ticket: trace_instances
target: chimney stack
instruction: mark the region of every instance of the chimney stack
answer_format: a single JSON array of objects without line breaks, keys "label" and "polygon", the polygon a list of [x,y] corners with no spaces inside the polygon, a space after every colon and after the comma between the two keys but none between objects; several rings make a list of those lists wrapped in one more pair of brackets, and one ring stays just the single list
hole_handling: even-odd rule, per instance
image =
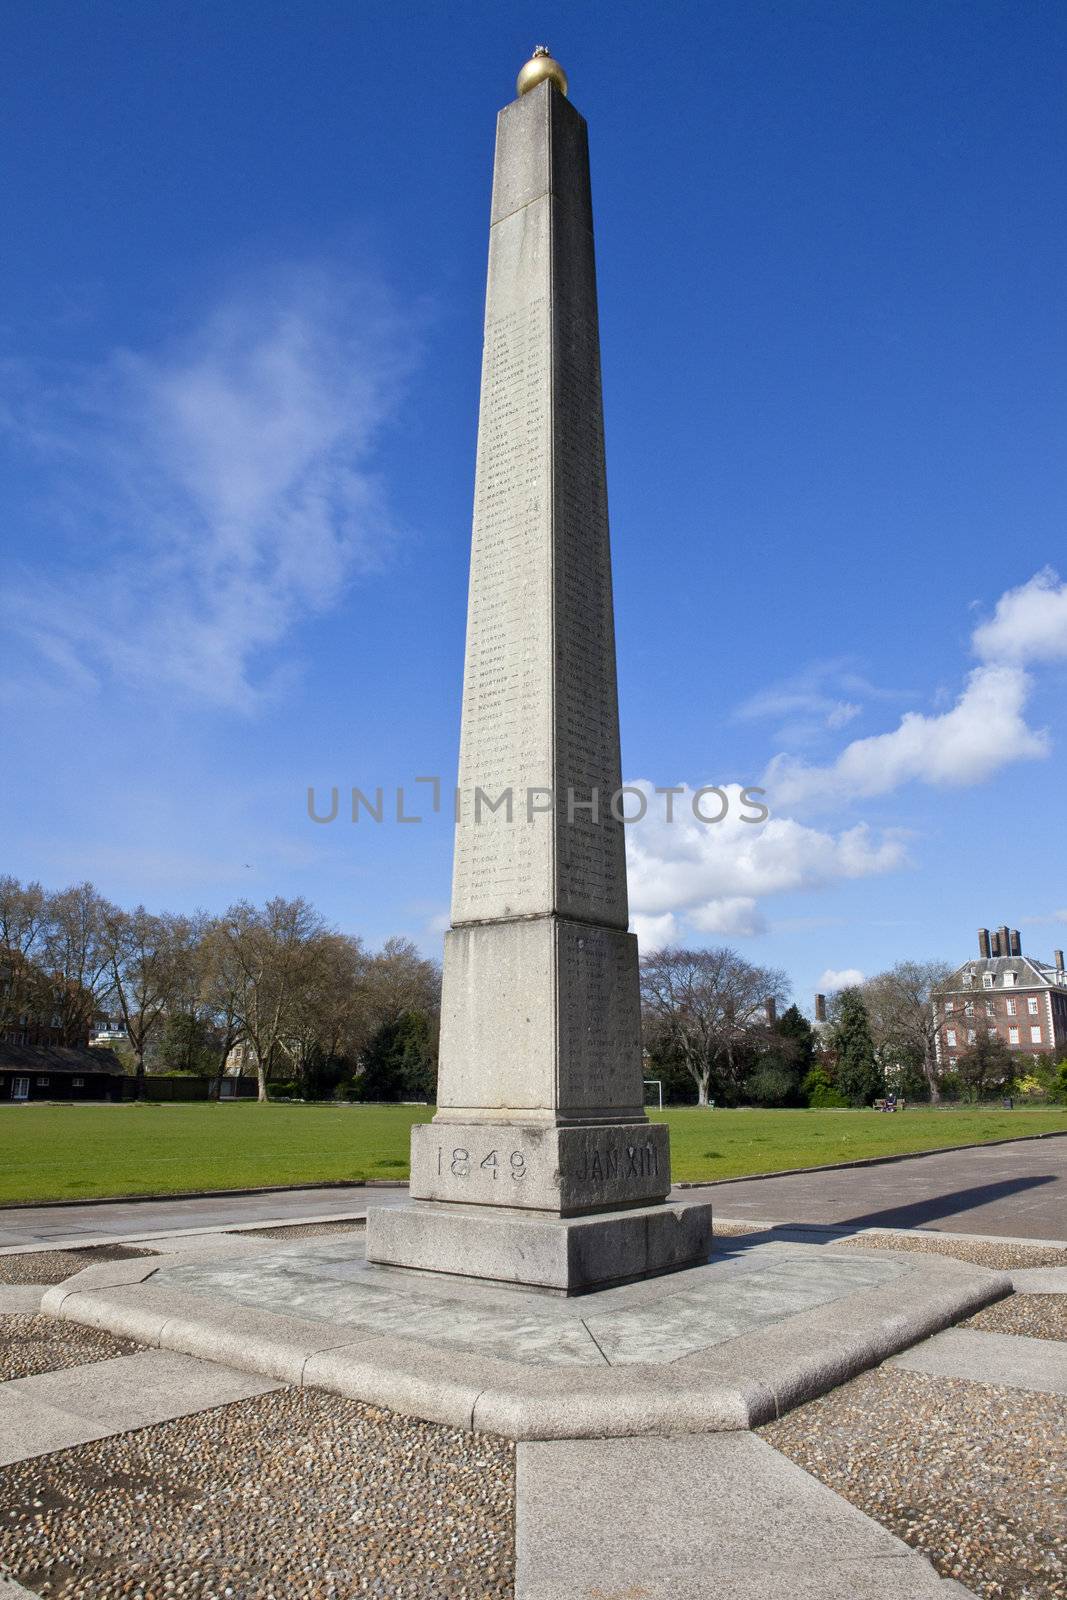
[{"label": "chimney stack", "polygon": [[765,1004],[766,1018],[768,1026],[773,1027],[777,1020],[776,1000],[772,997],[766,997]]},{"label": "chimney stack", "polygon": [[988,958],[992,955],[989,930],[981,927],[978,931],[978,941],[980,957]]},{"label": "chimney stack", "polygon": [[1010,932],[1010,954],[1016,957],[1021,956],[1021,938],[1019,930],[1013,928]]},{"label": "chimney stack", "polygon": [[999,932],[994,931],[991,936],[991,953],[993,957],[999,957],[1001,953],[1000,946],[1000,939]]},{"label": "chimney stack", "polygon": [[825,1023],[827,1019],[826,1016],[826,999],[824,994],[817,993],[815,996],[815,1018],[816,1022]]},{"label": "chimney stack", "polygon": [[1063,950],[1056,950],[1054,953],[1055,971],[1062,974],[1064,971],[1064,954]]},{"label": "chimney stack", "polygon": [[1006,925],[1000,925],[998,930],[999,954],[1003,957],[1008,957],[1011,953],[1010,948],[1009,931]]}]

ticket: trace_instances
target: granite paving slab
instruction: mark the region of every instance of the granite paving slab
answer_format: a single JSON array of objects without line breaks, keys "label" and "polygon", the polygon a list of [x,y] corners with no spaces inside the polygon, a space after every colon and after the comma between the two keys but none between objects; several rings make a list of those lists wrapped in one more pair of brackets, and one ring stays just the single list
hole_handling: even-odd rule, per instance
[{"label": "granite paving slab", "polygon": [[1067,1395],[1067,1346],[1051,1340],[965,1328],[951,1328],[896,1356],[890,1364],[910,1370],[994,1385],[1021,1388],[1056,1395]]},{"label": "granite paving slab", "polygon": [[950,1593],[928,1563],[890,1533],[752,1434],[520,1444],[517,1451],[516,1600],[588,1600],[592,1596],[663,1600],[887,1600],[949,1600]]}]

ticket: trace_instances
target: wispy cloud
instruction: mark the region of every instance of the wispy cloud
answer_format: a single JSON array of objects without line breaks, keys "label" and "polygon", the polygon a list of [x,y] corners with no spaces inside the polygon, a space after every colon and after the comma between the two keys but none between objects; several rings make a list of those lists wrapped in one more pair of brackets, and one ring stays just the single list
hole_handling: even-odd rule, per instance
[{"label": "wispy cloud", "polygon": [[277,271],[212,311],[196,329],[161,352],[118,350],[98,369],[39,374],[8,366],[0,424],[49,463],[56,484],[50,503],[29,513],[22,543],[42,551],[8,574],[0,599],[11,626],[53,678],[82,691],[111,678],[241,710],[252,710],[279,682],[269,657],[298,621],[334,605],[354,576],[378,565],[392,533],[373,465],[373,448],[414,356],[412,337],[379,285],[343,280],[320,268]]},{"label": "wispy cloud", "polygon": [[853,721],[861,715],[868,703],[906,700],[913,697],[910,691],[877,686],[860,669],[853,658],[843,657],[813,662],[802,670],[757,691],[735,709],[733,716],[736,721],[775,721],[778,725],[774,736],[778,743],[792,748],[813,743]]}]

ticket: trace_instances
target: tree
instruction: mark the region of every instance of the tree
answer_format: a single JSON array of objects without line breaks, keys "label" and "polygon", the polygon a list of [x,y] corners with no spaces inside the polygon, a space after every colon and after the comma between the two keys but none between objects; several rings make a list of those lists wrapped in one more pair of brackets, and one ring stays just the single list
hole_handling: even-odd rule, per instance
[{"label": "tree", "polygon": [[729,1104],[740,1098],[750,1063],[749,1045],[765,1031],[766,999],[783,1004],[788,994],[787,979],[780,971],[755,967],[726,947],[704,950],[691,950],[671,947],[648,953],[641,962],[642,998],[649,1049],[666,1046],[677,1053],[696,1084],[698,1104],[707,1106],[713,1077],[718,1091]]},{"label": "tree", "polygon": [[925,1080],[932,1104],[941,1099],[936,1044],[938,1028],[934,996],[937,989],[947,981],[953,969],[939,960],[902,962],[866,981],[862,990],[876,1056],[885,1073],[896,1067],[918,1069]]},{"label": "tree", "polygon": [[1009,1091],[1014,1077],[1014,1062],[1012,1054],[1006,1042],[994,1033],[979,1033],[976,1038],[958,1057],[956,1071],[963,1089],[976,1101]]},{"label": "tree", "polygon": [[848,988],[840,992],[837,1003],[837,1019],[830,1034],[830,1046],[836,1061],[836,1090],[853,1106],[859,1107],[871,1104],[875,1098],[884,1093],[884,1076],[877,1062],[862,993],[858,988]]},{"label": "tree", "polygon": [[40,1010],[42,973],[35,958],[40,954],[43,943],[46,911],[46,895],[38,882],[24,886],[13,876],[3,874],[0,878],[0,1037],[8,1029],[18,1025],[23,1017],[36,1014]]},{"label": "tree", "polygon": [[771,1106],[800,1106],[806,1104],[803,1085],[814,1064],[816,1040],[812,1026],[795,1005],[791,1006],[769,1029],[765,1048],[758,1058],[757,1064],[746,1085],[747,1094],[756,1104]]},{"label": "tree", "polygon": [[260,911],[245,900],[234,905],[219,922],[225,985],[233,995],[237,1025],[251,1046],[256,1064],[259,1101],[268,1100],[268,1081],[288,1040],[299,1032],[298,1002],[309,976],[312,942],[327,930],[320,915],[301,897],[289,901],[275,896]]},{"label": "tree", "polygon": [[56,1011],[65,1045],[78,1046],[84,1043],[112,985],[111,954],[106,932],[107,918],[117,911],[88,881],[47,897],[46,920],[41,948],[43,966],[56,978]]},{"label": "tree", "polygon": [[211,1090],[212,1097],[218,1100],[229,1054],[242,1037],[241,1002],[244,991],[244,973],[232,950],[226,919],[214,919],[204,924],[194,957],[198,999],[214,1031],[215,1041],[214,1079]]},{"label": "tree", "polygon": [[380,1026],[362,1057],[359,1085],[362,1098],[370,1100],[433,1099],[436,1093],[436,1032],[431,1018],[424,1012],[404,1011]]},{"label": "tree", "polygon": [[360,940],[329,931],[314,933],[307,942],[302,985],[294,1003],[291,1030],[280,1038],[280,1048],[288,1059],[304,1094],[312,1098],[332,1089],[344,1074],[344,1058],[354,1058],[368,1036],[367,959]]},{"label": "tree", "polygon": [[112,994],[122,1018],[134,1058],[138,1099],[144,1095],[145,1058],[149,1043],[184,987],[193,938],[192,926],[187,919],[164,914],[156,915],[139,906],[130,913],[108,906],[103,919],[103,939],[107,954]]}]

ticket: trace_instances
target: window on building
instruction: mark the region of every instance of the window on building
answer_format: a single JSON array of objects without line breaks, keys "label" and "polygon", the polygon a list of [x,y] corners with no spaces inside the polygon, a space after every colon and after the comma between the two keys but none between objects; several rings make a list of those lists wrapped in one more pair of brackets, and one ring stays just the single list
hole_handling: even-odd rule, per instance
[{"label": "window on building", "polygon": [[1004,986],[1015,986],[1016,982],[1016,974],[1012,971],[1004,972],[1003,981]]},{"label": "window on building", "polygon": [[944,1003],[944,1009],[946,1013],[950,1013],[954,1011],[954,1000],[948,998]]},{"label": "window on building", "polygon": [[1016,1001],[1010,997],[1006,1002],[1006,1010],[1008,1016],[1013,1017],[1017,1014],[1017,1008]]},{"label": "window on building", "polygon": [[41,1087],[49,1085],[49,1078],[40,1076],[36,1078],[36,1084]]},{"label": "window on building", "polygon": [[967,1032],[967,1041],[969,1045],[973,1045],[976,1041],[976,1033],[974,1029],[969,1029]]},{"label": "window on building", "polygon": [[1008,1033],[1009,1043],[1013,1045],[1018,1045],[1019,1041],[1019,1030],[1017,1026],[1009,1027]]},{"label": "window on building", "polygon": [[995,975],[991,973],[985,973],[983,976],[983,985],[987,988],[992,988],[995,981]]},{"label": "window on building", "polygon": [[949,1059],[949,1064],[951,1068],[955,1068],[957,1064],[957,1057],[951,1056]]},{"label": "window on building", "polygon": [[985,1007],[987,1017],[994,1017],[996,1014],[996,1009],[994,1001],[987,1001]]},{"label": "window on building", "polygon": [[1031,1043],[1040,1044],[1042,1041],[1042,1033],[1040,1025],[1030,1027]]},{"label": "window on building", "polygon": [[1035,997],[1029,997],[1027,1002],[1028,1012],[1031,1016],[1035,1016],[1039,1014],[1039,1000]]},{"label": "window on building", "polygon": [[72,1080],[73,1087],[77,1088],[84,1087],[85,1081],[83,1077],[75,1076]]},{"label": "window on building", "polygon": [[987,1029],[987,1032],[989,1039],[994,1040],[998,1037],[998,1031],[995,1026]]},{"label": "window on building", "polygon": [[976,976],[974,969],[968,969],[964,975],[964,980],[966,984],[972,984],[975,982]]},{"label": "window on building", "polygon": [[955,1047],[957,1042],[956,1030],[952,1029],[948,1029],[946,1032],[946,1042],[949,1047]]}]

